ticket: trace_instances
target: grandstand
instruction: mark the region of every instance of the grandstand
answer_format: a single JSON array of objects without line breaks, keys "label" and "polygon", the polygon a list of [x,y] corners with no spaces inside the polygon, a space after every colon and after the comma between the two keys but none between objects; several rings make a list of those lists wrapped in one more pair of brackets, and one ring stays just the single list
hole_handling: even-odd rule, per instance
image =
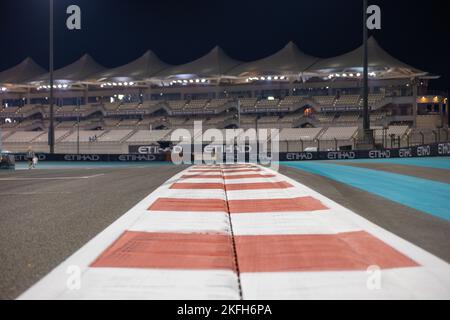
[{"label": "grandstand", "polygon": [[[298,151],[310,146],[323,150],[354,148],[361,124],[362,98],[360,92],[362,47],[341,56],[325,59],[314,58],[305,54],[292,42],[276,53],[261,60],[245,63],[234,60],[218,47],[193,62],[178,66],[169,66],[150,51],[135,61],[113,69],[105,69],[87,54],[74,63],[55,72],[55,133],[56,149],[68,152],[127,153],[130,145],[161,142],[167,140],[174,129],[193,129],[195,121],[202,121],[203,129],[278,129],[282,150]],[[434,142],[448,137],[448,99],[442,94],[428,94],[427,83],[437,77],[401,62],[384,51],[372,37],[369,41],[369,55],[373,61],[369,69],[371,84],[369,97],[370,117],[377,144],[406,146],[426,141]],[[49,111],[47,74],[43,69],[36,75],[36,65],[28,58],[20,66],[0,73],[0,83],[5,89],[0,92],[0,127],[3,145],[7,150],[24,151],[30,145],[41,152],[48,152]],[[20,82],[11,83],[6,76],[15,73]]]}]

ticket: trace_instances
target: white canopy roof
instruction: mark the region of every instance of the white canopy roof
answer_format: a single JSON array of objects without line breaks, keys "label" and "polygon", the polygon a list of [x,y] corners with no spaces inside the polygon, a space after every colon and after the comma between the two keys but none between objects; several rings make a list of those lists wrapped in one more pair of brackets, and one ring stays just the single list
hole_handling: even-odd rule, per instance
[{"label": "white canopy roof", "polygon": [[228,74],[239,77],[249,77],[261,75],[297,75],[302,73],[320,59],[308,55],[302,52],[293,42],[289,42],[285,47],[276,53],[268,57],[255,61],[242,64],[232,69]]},{"label": "white canopy roof", "polygon": [[[368,41],[369,61],[369,72],[382,71],[380,77],[385,78],[423,75],[427,73],[424,72],[398,60],[381,48],[375,38],[371,37]],[[308,70],[309,72],[330,73],[335,72],[358,71],[362,71],[363,65],[363,46],[361,46],[356,49],[340,56],[327,59],[323,59],[311,66]]]},{"label": "white canopy roof", "polygon": [[47,71],[40,66],[34,62],[34,60],[30,58],[27,58],[19,64],[9,69],[0,72],[0,83],[5,84],[21,84],[25,83],[31,79],[40,76],[44,75]]},{"label": "white canopy roof", "polygon": [[189,75],[200,77],[219,77],[224,76],[233,68],[242,63],[229,57],[220,47],[216,46],[209,53],[198,59],[188,63],[171,67],[164,70],[155,75],[156,77],[165,78]]},{"label": "white canopy roof", "polygon": [[[54,72],[54,80],[57,82],[81,82],[91,80],[93,80],[92,76],[100,72],[105,70],[105,68],[99,64],[89,55],[85,54],[79,59],[73,63]],[[45,82],[49,81],[49,73],[39,77],[34,78],[29,82]]]},{"label": "white canopy roof", "polygon": [[136,81],[149,79],[154,75],[159,72],[170,67],[169,65],[159,59],[156,54],[149,50],[143,55],[137,59],[125,65],[121,66],[98,73],[93,76],[94,78],[99,79],[118,79],[122,80],[127,79]]}]

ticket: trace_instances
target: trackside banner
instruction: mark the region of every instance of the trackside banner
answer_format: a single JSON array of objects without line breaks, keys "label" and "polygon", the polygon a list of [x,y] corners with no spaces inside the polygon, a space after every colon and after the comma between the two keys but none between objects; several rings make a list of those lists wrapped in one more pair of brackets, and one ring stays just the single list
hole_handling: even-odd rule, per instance
[{"label": "trackside banner", "polygon": [[[450,156],[450,142],[446,143],[432,144],[427,145],[396,149],[376,150],[335,151],[311,152],[287,152],[279,153],[279,161],[300,161],[323,160],[343,160],[366,159],[402,158],[425,157],[431,157]],[[155,146],[130,146],[130,154],[113,155],[111,154],[79,154],[38,154],[39,161],[87,162],[107,162],[111,161],[120,162],[145,162],[170,161],[170,148],[162,149]],[[26,154],[15,154],[15,161],[26,161]],[[271,159],[270,154],[264,154],[260,153],[260,159]],[[244,152],[248,152],[247,148]]]}]

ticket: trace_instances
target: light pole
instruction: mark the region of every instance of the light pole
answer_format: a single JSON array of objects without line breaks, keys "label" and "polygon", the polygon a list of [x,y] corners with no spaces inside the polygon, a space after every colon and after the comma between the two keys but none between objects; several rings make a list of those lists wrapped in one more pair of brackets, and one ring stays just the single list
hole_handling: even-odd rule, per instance
[{"label": "light pole", "polygon": [[364,50],[363,57],[363,128],[366,134],[370,128],[370,120],[368,106],[368,89],[369,91],[368,84],[368,41],[367,14],[368,0],[363,0],[363,52]]},{"label": "light pole", "polygon": [[54,154],[55,135],[54,134],[54,97],[53,99],[54,93],[54,79],[53,75],[54,71],[54,60],[53,53],[54,49],[53,28],[53,0],[50,0],[50,10],[49,43],[49,62],[50,84],[50,118],[49,137],[48,137],[50,149],[50,154]]}]

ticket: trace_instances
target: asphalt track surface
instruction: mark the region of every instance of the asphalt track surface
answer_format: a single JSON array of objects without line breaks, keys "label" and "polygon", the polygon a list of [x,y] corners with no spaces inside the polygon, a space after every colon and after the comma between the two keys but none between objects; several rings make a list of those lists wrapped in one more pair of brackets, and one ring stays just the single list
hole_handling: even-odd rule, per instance
[{"label": "asphalt track surface", "polygon": [[[166,165],[157,167],[109,168],[75,168],[28,171],[18,171],[14,173],[0,172],[0,261],[0,299],[14,299],[117,219],[125,212],[175,174],[186,168]],[[450,223],[446,221],[338,182],[297,169],[282,166],[280,173],[300,182],[378,225],[450,263]],[[447,183],[448,172],[438,169],[386,164],[368,164],[340,162],[338,164],[359,166],[419,177]]]},{"label": "asphalt track surface", "polygon": [[163,165],[155,167],[137,168],[65,169],[6,172],[0,172],[0,299],[14,299],[122,215],[139,201],[185,167]]}]

